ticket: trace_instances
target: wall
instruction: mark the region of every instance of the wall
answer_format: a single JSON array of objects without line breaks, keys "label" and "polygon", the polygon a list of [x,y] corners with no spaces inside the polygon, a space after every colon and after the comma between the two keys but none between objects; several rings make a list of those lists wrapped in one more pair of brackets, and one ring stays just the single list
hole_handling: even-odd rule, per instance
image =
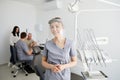
[{"label": "wall", "polygon": [[[92,28],[94,30],[96,37],[108,37],[109,41],[110,42],[106,45],[102,46],[99,47],[103,48],[103,50],[107,51],[107,54],[113,59],[118,59],[116,60],[115,60],[111,63],[107,64],[106,67],[99,68],[99,70],[102,70],[108,75],[109,79],[107,80],[119,80],[120,78],[119,76],[120,72],[118,70],[120,66],[120,61],[119,63],[120,55],[120,49],[119,51],[120,43],[120,36],[119,38],[120,30],[119,26],[120,26],[119,20],[120,22],[120,10],[116,10],[115,12],[115,9],[120,9],[120,8],[106,4],[98,2],[91,1],[87,0],[84,0],[89,2],[84,3],[83,1],[80,7],[81,12],[82,10],[94,9],[98,10],[105,9],[110,9],[114,11],[107,10],[102,11],[98,11],[82,12],[79,14],[78,19],[78,26],[80,30],[82,30],[88,28]],[[56,16],[59,16],[63,18],[64,25],[67,37],[73,39],[74,35],[74,19],[75,21],[74,15],[76,15],[69,12],[68,13],[67,6],[63,6],[63,8],[54,10],[39,10],[39,8],[38,7],[38,12],[37,23],[40,24],[38,23],[42,24],[43,31],[42,29],[41,33],[45,35],[40,35],[39,33],[39,37],[43,37],[38,39],[41,41],[41,44],[43,40],[43,42],[49,37],[47,36],[51,35],[51,34],[49,30],[48,20]],[[76,68],[78,69],[74,69],[74,72],[80,73],[80,70],[78,70],[79,67]],[[67,0],[66,2],[65,0],[63,4],[68,4]],[[80,64],[77,65],[80,66]]]},{"label": "wall", "polygon": [[27,4],[13,1],[9,1],[3,0],[3,1],[1,0],[0,3],[0,37],[1,35],[0,42],[0,64],[8,63],[9,61],[10,56],[9,45],[9,35],[11,32],[13,28],[13,26],[17,25],[17,26],[21,27],[20,28],[21,33],[22,31],[26,31],[26,28],[29,28],[29,31],[34,32],[33,29],[34,31],[34,27],[36,23],[36,8],[34,6]]}]

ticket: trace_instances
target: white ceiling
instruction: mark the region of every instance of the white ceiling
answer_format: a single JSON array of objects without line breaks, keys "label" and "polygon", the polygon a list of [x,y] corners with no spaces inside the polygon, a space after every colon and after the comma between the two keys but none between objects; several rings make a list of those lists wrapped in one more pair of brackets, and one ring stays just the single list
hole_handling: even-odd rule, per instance
[{"label": "white ceiling", "polygon": [[14,0],[12,1],[17,1],[26,3],[34,5],[40,5],[46,0]]},{"label": "white ceiling", "polygon": [[[47,2],[50,2],[50,1],[56,1],[56,0],[14,0],[14,1],[25,2],[25,3],[29,3],[29,4],[42,4]],[[80,0],[81,2],[95,2],[100,0]],[[118,4],[120,4],[120,0],[106,0],[106,1],[110,1]],[[70,2],[70,1],[73,1],[74,2],[75,0],[65,0],[66,1]],[[64,0],[63,0],[64,1]]]},{"label": "white ceiling", "polygon": [[120,0],[107,0],[118,4],[120,4]]},{"label": "white ceiling", "polygon": [[[111,4],[107,4],[102,2],[99,0],[79,0],[81,1],[80,6],[81,9],[85,9],[96,8],[105,8],[103,7],[108,8],[112,8],[110,7],[115,8],[120,8],[120,6],[117,7],[118,6],[112,5],[111,7]],[[22,2],[30,4],[37,6],[41,6],[45,4],[43,3],[49,3],[51,1],[57,1],[55,0],[13,0],[16,1]],[[120,5],[120,0],[104,0],[106,1],[110,1],[116,4],[119,4]],[[65,2],[70,3],[76,1],[74,0],[59,0],[62,1],[64,3]],[[51,5],[55,5],[57,4],[53,4]],[[63,5],[64,5],[64,4],[63,3]],[[87,6],[86,7],[86,5],[87,5]]]},{"label": "white ceiling", "polygon": [[[16,1],[23,2],[33,4],[40,4],[51,1],[56,1],[54,0],[13,0]],[[120,4],[120,0],[107,0],[105,1],[109,1]],[[98,1],[96,0],[81,0],[79,1],[83,2],[86,1],[84,2],[89,1]],[[69,1],[71,0],[67,0],[65,1]],[[76,0],[72,0],[70,1],[74,1]],[[63,1],[64,1],[65,0],[63,0]]]}]

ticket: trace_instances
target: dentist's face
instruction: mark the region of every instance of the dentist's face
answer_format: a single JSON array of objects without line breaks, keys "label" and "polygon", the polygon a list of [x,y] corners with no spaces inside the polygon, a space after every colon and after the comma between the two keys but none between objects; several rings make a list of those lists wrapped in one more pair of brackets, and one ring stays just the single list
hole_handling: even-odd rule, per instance
[{"label": "dentist's face", "polygon": [[53,35],[57,37],[58,36],[63,35],[61,34],[63,30],[63,27],[62,23],[56,22],[54,22],[50,24],[50,29]]}]

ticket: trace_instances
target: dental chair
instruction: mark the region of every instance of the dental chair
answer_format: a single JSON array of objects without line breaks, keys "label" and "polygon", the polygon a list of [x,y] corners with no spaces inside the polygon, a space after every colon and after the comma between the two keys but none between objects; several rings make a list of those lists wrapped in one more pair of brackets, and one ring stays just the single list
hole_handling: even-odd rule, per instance
[{"label": "dental chair", "polygon": [[42,66],[41,61],[42,56],[41,51],[41,50],[45,49],[44,48],[40,46],[37,46],[33,48],[34,54],[34,55],[39,57],[39,63],[41,64],[35,64],[34,67],[35,72],[38,77],[39,75],[40,80],[44,80],[44,76],[45,68]]}]

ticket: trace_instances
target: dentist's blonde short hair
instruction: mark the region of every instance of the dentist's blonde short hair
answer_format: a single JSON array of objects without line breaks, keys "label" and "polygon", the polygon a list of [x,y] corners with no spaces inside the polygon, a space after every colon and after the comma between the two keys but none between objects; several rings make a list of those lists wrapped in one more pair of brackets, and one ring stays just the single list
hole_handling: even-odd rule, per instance
[{"label": "dentist's blonde short hair", "polygon": [[53,24],[51,23],[57,22],[63,24],[61,18],[59,17],[54,17],[56,18],[51,18],[53,19],[49,20],[48,24]]}]

